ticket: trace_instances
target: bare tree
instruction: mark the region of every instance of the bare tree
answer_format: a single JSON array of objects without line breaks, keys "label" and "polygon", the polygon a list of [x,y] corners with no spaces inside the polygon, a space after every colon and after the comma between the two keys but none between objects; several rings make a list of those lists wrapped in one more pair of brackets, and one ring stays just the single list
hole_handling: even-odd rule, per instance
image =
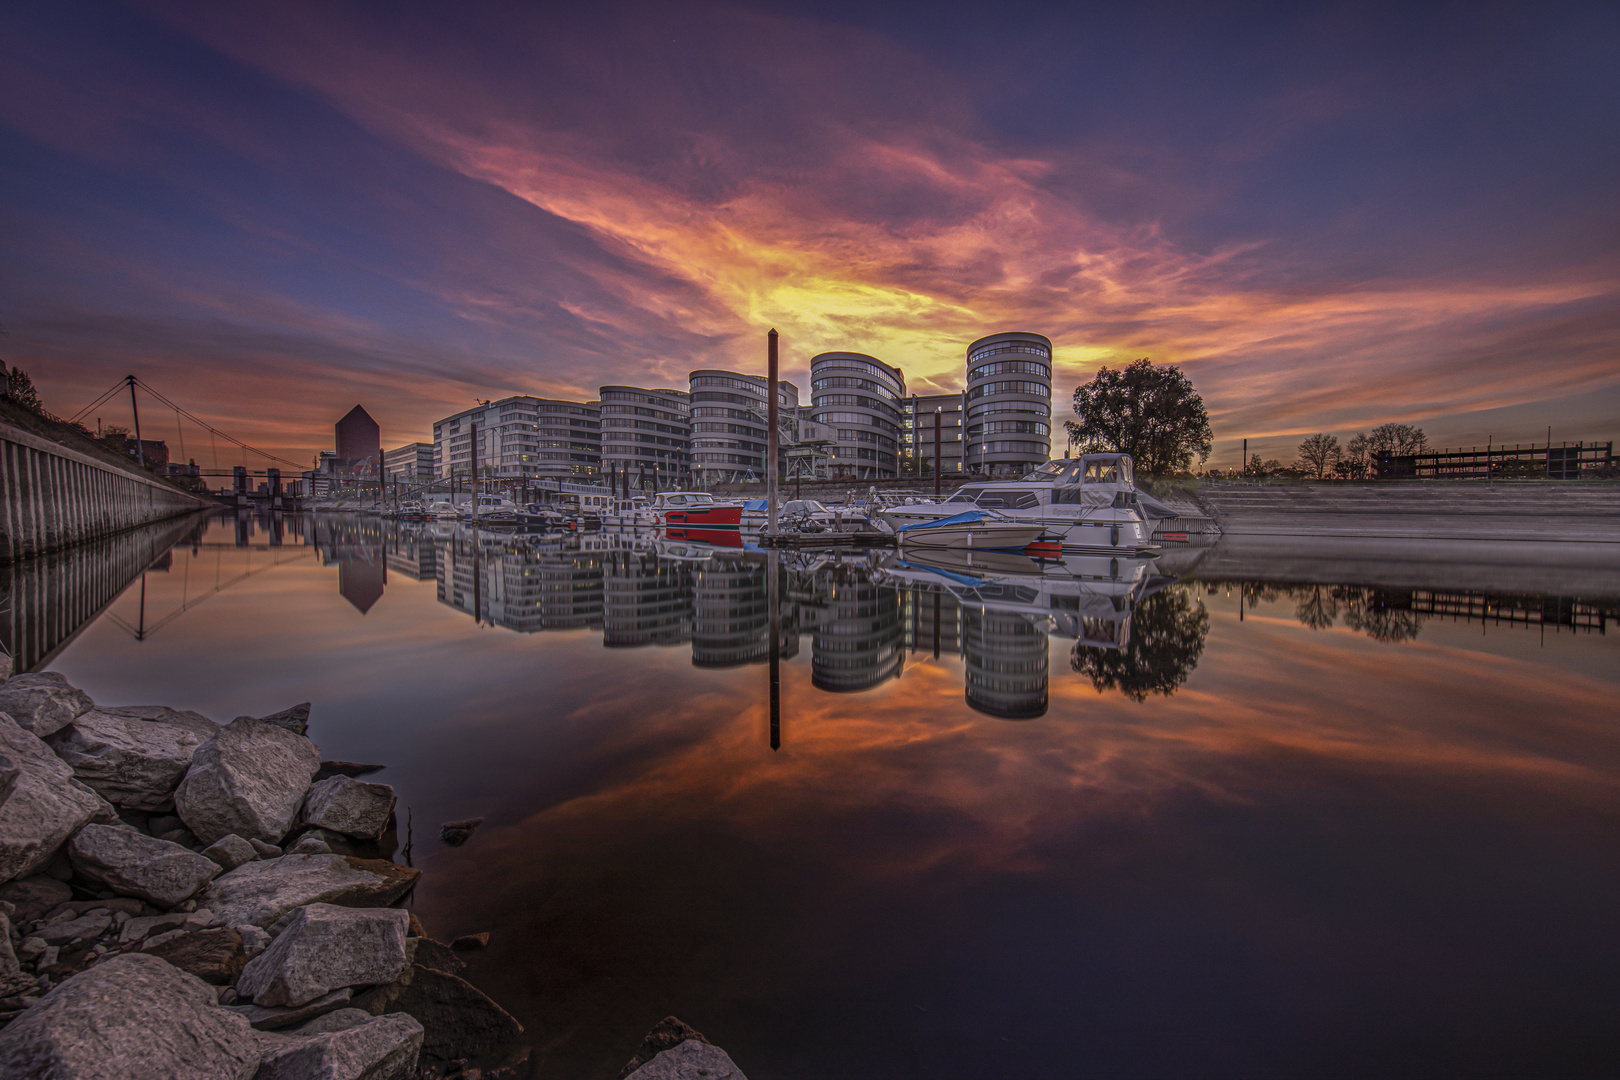
[{"label": "bare tree", "polygon": [[1427,447],[1426,436],[1421,429],[1405,424],[1387,423],[1371,430],[1367,438],[1367,449],[1370,456],[1376,456],[1381,453],[1392,453],[1398,455],[1408,455],[1420,453]]},{"label": "bare tree", "polygon": [[1305,439],[1298,447],[1299,465],[1302,471],[1319,479],[1327,475],[1341,456],[1341,452],[1336,436],[1317,433]]}]

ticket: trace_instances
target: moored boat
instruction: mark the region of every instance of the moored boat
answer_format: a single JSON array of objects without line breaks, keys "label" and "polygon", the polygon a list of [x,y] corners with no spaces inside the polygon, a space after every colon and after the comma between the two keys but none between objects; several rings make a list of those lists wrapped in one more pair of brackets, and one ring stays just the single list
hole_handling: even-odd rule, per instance
[{"label": "moored boat", "polygon": [[1100,551],[1119,555],[1151,550],[1151,527],[1140,507],[1134,485],[1133,462],[1128,454],[1110,453],[1050,461],[1016,481],[970,481],[943,502],[916,502],[884,508],[878,515],[898,531],[908,525],[938,520],[975,509],[986,509],[1022,522],[1041,526],[1047,535],[1060,539],[1065,551]]},{"label": "moored boat", "polygon": [[1044,534],[1046,528],[1042,524],[1017,521],[1001,515],[979,510],[971,510],[943,518],[906,524],[896,528],[896,535],[902,547],[953,548],[983,548],[1018,551],[1037,540]]}]

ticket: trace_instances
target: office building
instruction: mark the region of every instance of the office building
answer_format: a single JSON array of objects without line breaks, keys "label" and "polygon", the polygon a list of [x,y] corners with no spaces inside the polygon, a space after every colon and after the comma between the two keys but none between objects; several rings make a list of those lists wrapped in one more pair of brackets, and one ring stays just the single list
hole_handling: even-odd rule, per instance
[{"label": "office building", "polygon": [[960,479],[964,476],[964,393],[935,395],[913,395],[902,400],[902,436],[901,475],[928,479],[934,475],[935,429],[935,415],[939,416],[942,477]]},{"label": "office building", "polygon": [[[746,478],[763,479],[766,452],[768,403],[766,378],[722,370],[704,369],[690,372],[691,440],[691,462],[700,488]],[[792,382],[778,381],[778,403],[784,417],[799,410],[798,389]]]},{"label": "office building", "polygon": [[436,473],[441,477],[469,478],[475,475],[480,479],[527,481],[539,479],[595,478],[599,473],[601,461],[600,415],[597,401],[583,403],[518,395],[479,405],[434,423],[434,454]]},{"label": "office building", "polygon": [[887,479],[898,476],[902,417],[900,402],[905,393],[904,372],[865,354],[849,352],[826,352],[811,358],[812,419],[836,432],[830,467],[833,477],[858,480]]},{"label": "office building", "polygon": [[966,463],[968,472],[996,477],[1018,477],[1050,459],[1052,346],[1049,338],[1029,332],[1006,332],[983,337],[967,348],[967,424]]},{"label": "office building", "polygon": [[633,485],[680,486],[691,467],[691,421],[688,391],[613,385],[599,387],[602,446],[602,469],[613,476],[621,476],[628,471]]},{"label": "office building", "polygon": [[409,443],[398,448],[384,452],[384,478],[390,482],[410,485],[430,482],[434,475],[434,445],[430,443]]},{"label": "office building", "polygon": [[381,469],[380,427],[361,405],[357,405],[335,425],[335,455],[337,467],[353,475],[375,478]]}]

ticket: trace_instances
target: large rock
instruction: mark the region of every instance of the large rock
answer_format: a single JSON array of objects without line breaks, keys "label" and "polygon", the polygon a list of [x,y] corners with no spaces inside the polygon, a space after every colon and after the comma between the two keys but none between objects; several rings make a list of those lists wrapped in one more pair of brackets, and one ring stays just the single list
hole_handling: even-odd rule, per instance
[{"label": "large rock", "polygon": [[307,738],[245,716],[223,727],[196,750],[190,767],[173,796],[180,818],[204,844],[210,844],[228,834],[274,843],[287,833],[294,824],[320,759],[318,749]]},{"label": "large rock", "polygon": [[260,855],[251,842],[233,834],[228,834],[204,849],[201,854],[215,862],[225,871],[233,870],[239,866],[257,859]]},{"label": "large rock", "polygon": [[355,996],[354,1005],[374,1015],[403,1012],[419,1020],[425,1031],[421,1057],[430,1063],[443,1064],[464,1058],[475,1058],[499,1048],[524,1033],[522,1025],[483,993],[459,977],[413,964],[401,979]]},{"label": "large rock", "polygon": [[164,705],[122,706],[111,706],[97,705],[96,711],[114,716],[163,723],[188,729],[199,735],[203,741],[215,735],[221,726],[202,714],[188,710],[178,710]]},{"label": "large rock", "polygon": [[76,872],[88,880],[120,894],[142,898],[164,907],[171,907],[189,898],[220,873],[220,866],[212,860],[172,842],[145,836],[127,828],[90,824],[81,829],[68,846],[69,856]]},{"label": "large rock", "polygon": [[336,776],[313,784],[306,797],[303,819],[307,824],[359,838],[374,839],[380,836],[393,812],[396,800],[394,789],[389,785],[362,781],[343,776]]},{"label": "large rock", "polygon": [[636,1080],[747,1080],[723,1050],[711,1044],[693,1039],[689,1039],[668,1050],[662,1051],[630,1074]]},{"label": "large rock", "polygon": [[70,685],[60,673],[45,673],[17,675],[0,684],[0,711],[10,715],[21,728],[43,738],[65,727],[93,707],[94,703],[86,694]]},{"label": "large rock", "polygon": [[11,940],[12,931],[10,922],[4,914],[0,912],[0,997],[9,997],[34,988],[34,975],[23,972]]},{"label": "large rock", "polygon": [[60,904],[71,901],[72,891],[66,883],[44,875],[36,875],[0,885],[0,900],[12,904],[15,909],[15,923],[33,922],[43,918]]},{"label": "large rock", "polygon": [[305,702],[273,714],[259,718],[262,722],[283,728],[301,736],[306,734],[311,707],[311,703]]},{"label": "large rock", "polygon": [[61,761],[40,738],[20,727],[10,716],[0,711],[0,882],[31,875],[49,865],[65,841],[90,821],[111,822],[117,817],[110,805],[74,778],[68,765]]},{"label": "large rock", "polygon": [[112,956],[67,980],[0,1032],[0,1077],[52,1077],[61,1080],[129,1080],[140,1076],[173,1080],[247,1080],[255,1075],[260,1057],[257,1037],[245,1019],[217,1006],[217,990],[160,959],[142,954]]},{"label": "large rock", "polygon": [[344,987],[302,1006],[290,1007],[267,1007],[250,1004],[229,1006],[231,1010],[247,1019],[254,1029],[268,1031],[284,1028],[340,1009],[353,998],[353,988]]},{"label": "large rock", "polygon": [[212,736],[187,725],[144,719],[100,708],[88,711],[47,739],[57,755],[73,769],[74,775],[114,805],[148,811],[155,810],[167,804],[190,765],[196,748]]},{"label": "large rock", "polygon": [[403,1080],[414,1077],[424,1034],[422,1024],[405,1014],[392,1014],[334,1031],[291,1037],[285,1046],[265,1053],[256,1080]]},{"label": "large rock", "polygon": [[242,934],[235,929],[219,928],[186,933],[163,942],[145,951],[210,984],[227,987],[235,982],[248,962]]},{"label": "large rock", "polygon": [[215,879],[198,897],[199,904],[212,910],[224,925],[251,924],[266,928],[296,907],[315,902],[352,907],[389,905],[404,895],[419,879],[421,871],[381,860],[331,854],[289,855],[247,863]]},{"label": "large rock", "polygon": [[690,1040],[705,1043],[710,1042],[702,1033],[671,1014],[662,1019],[648,1031],[640,1048],[619,1072],[618,1079],[623,1080],[661,1053]]},{"label": "large rock", "polygon": [[385,984],[398,979],[408,967],[405,943],[409,915],[401,909],[359,909],[314,902],[292,913],[291,921],[264,952],[247,964],[236,984],[237,993],[262,1006],[300,1006],[340,987]]}]

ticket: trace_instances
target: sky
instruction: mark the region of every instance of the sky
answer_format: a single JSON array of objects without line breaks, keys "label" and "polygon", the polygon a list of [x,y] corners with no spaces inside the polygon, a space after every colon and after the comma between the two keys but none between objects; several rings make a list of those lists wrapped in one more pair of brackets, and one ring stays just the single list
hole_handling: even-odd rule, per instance
[{"label": "sky", "polygon": [[[1436,445],[1615,439],[1620,430],[1620,10],[1615,4],[605,4],[57,3],[0,9],[0,358],[29,371],[51,411],[70,416],[129,372],[228,433],[298,461],[332,445],[332,423],[358,402],[380,421],[386,447],[431,437],[431,422],[483,399],[521,393],[589,399],[601,383],[683,387],[695,367],[763,372],[766,330],[781,331],[786,375],[806,387],[810,356],[832,348],[867,352],[904,369],[911,391],[960,389],[967,343],[998,330],[1036,330],[1055,341],[1054,420],[1097,369],[1142,357],[1182,367],[1206,400],[1216,437],[1212,466],[1237,463],[1241,445],[1287,460],[1305,434],[1349,434],[1389,420],[1419,424]],[[208,465],[203,432],[143,409],[142,423]]]}]

